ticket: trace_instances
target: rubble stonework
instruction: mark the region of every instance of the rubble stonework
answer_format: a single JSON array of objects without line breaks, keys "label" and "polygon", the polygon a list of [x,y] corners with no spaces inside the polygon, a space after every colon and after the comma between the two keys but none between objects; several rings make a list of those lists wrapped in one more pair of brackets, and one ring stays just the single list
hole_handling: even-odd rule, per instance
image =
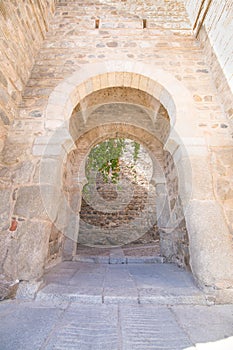
[{"label": "rubble stonework", "polygon": [[0,79],[0,150],[2,149],[7,131],[10,125],[18,115],[18,107],[26,84],[31,73],[35,58],[48,30],[49,22],[54,11],[55,0],[38,0],[31,2],[21,1],[0,1],[0,29],[1,33],[0,48],[1,56]]}]

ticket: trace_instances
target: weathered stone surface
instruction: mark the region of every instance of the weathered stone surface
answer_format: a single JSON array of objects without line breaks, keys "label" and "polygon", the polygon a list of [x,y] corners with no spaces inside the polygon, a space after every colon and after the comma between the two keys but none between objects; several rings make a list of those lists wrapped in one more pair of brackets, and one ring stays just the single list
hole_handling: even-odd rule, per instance
[{"label": "weathered stone surface", "polygon": [[76,242],[71,239],[67,238],[69,237],[67,234],[64,240],[63,253],[63,255],[62,253],[63,259],[64,261],[68,261],[72,260],[74,251],[75,248],[74,248],[76,244]]},{"label": "weathered stone surface", "polygon": [[187,208],[186,217],[187,229],[188,229],[190,245],[190,265],[193,273],[198,282],[204,286],[222,288],[233,288],[233,278],[232,274],[233,258],[232,239],[228,228],[224,220],[222,209],[216,201],[208,201],[192,200]]},{"label": "weathered stone surface", "polygon": [[62,179],[62,166],[61,161],[58,157],[58,159],[48,158],[43,158],[37,165],[33,180],[34,183],[43,184],[48,184],[53,186],[57,186],[61,183]]},{"label": "weathered stone surface", "polygon": [[54,264],[54,263],[59,261],[59,258],[61,261],[63,247],[64,245],[64,236],[62,232],[58,230],[56,226],[54,225],[52,225],[51,232],[49,239],[49,245],[47,263],[50,264]]},{"label": "weathered stone surface", "polygon": [[49,219],[54,220],[57,214],[58,200],[56,188],[50,186],[46,186],[40,185],[42,186],[31,185],[33,186],[21,187],[16,194],[16,201],[14,209],[14,215],[25,218],[33,218],[47,220]]},{"label": "weathered stone surface", "polygon": [[26,299],[24,300],[34,299],[39,289],[43,284],[42,280],[38,280],[40,281],[33,281],[27,282],[29,281],[23,281],[19,282],[17,291],[16,296],[17,299]]},{"label": "weathered stone surface", "polygon": [[24,160],[27,152],[28,145],[24,144],[18,144],[6,141],[5,144],[0,156],[1,156],[1,159],[4,165],[9,166],[15,166],[22,160]]},{"label": "weathered stone surface", "polygon": [[11,350],[15,348],[22,350],[31,350],[32,344],[35,350],[39,350],[44,347],[49,350],[54,348],[70,350],[75,349],[85,350],[93,347],[93,338],[95,338],[95,349],[100,349],[108,347],[108,350],[115,350],[121,347],[125,350],[153,348],[153,350],[181,350],[185,349],[194,350],[204,350],[208,348],[216,350],[231,350],[233,342],[232,331],[232,315],[233,309],[232,305],[212,306],[176,305],[167,307],[166,305],[138,305],[134,304],[114,305],[108,305],[94,304],[95,295],[90,299],[92,304],[69,303],[65,302],[44,302],[34,301],[28,302],[20,301],[8,303],[3,303],[0,307],[0,316],[3,320],[0,331],[1,345],[4,350]]},{"label": "weathered stone surface", "polygon": [[9,125],[12,120],[18,113],[18,104],[21,98],[23,88],[30,75],[35,56],[45,36],[48,26],[49,19],[54,10],[54,0],[47,1],[43,0],[39,3],[37,0],[31,5],[26,4],[21,0],[17,2],[13,1],[5,2],[1,4],[1,15],[3,19],[1,22],[1,29],[3,34],[1,38],[0,49],[3,56],[5,51],[7,53],[3,59],[1,59],[0,84],[0,108],[3,107],[4,111],[0,111],[0,119],[2,119],[5,125]]},{"label": "weathered stone surface", "polygon": [[11,206],[12,195],[12,191],[9,189],[0,189],[0,228],[1,230],[5,230],[8,228],[10,221],[9,215]]},{"label": "weathered stone surface", "polygon": [[0,83],[4,85],[4,87],[7,87],[7,80],[2,72],[0,70]]},{"label": "weathered stone surface", "polygon": [[[35,350],[39,350],[43,345],[54,325],[60,318],[64,310],[59,308],[57,309],[50,305],[43,305],[43,303],[37,306],[29,302],[22,301],[18,301],[12,304],[4,303],[0,306],[2,321],[3,319],[1,331],[0,329],[1,345],[2,349],[7,350],[17,349],[22,350],[28,350],[33,347]],[[10,334],[15,334],[12,338]]]},{"label": "weathered stone surface", "polygon": [[15,296],[18,288],[19,282],[18,280],[14,281],[10,280],[5,276],[0,274],[0,301],[4,300],[5,299],[13,299]]},{"label": "weathered stone surface", "polygon": [[29,161],[25,161],[25,162],[20,163],[14,171],[12,176],[12,180],[14,184],[24,184],[30,182],[30,178],[31,178],[34,168],[34,164],[33,163]]},{"label": "weathered stone surface", "polygon": [[216,149],[216,148],[212,150],[212,164],[215,192],[222,205],[225,210],[227,220],[231,233],[233,234],[233,223],[232,219],[233,203],[233,190],[232,192],[233,184],[233,153],[231,148],[226,147],[224,148],[220,148]]},{"label": "weathered stone surface", "polygon": [[3,264],[6,258],[9,247],[11,235],[10,235],[9,231],[3,231],[3,229],[0,233],[0,274],[4,273],[3,272]]},{"label": "weathered stone surface", "polygon": [[121,303],[145,304],[169,305],[176,304],[193,304],[204,305],[208,304],[207,298],[205,294],[195,286],[191,274],[171,264],[159,264],[147,262],[125,264],[122,258],[118,255],[115,249],[108,263],[99,261],[95,262],[63,262],[49,270],[45,277],[46,284],[44,288],[39,291],[36,298],[38,300],[51,300],[58,301],[66,300],[75,301],[83,303],[89,302],[94,304],[98,303],[113,304]]},{"label": "weathered stone surface", "polygon": [[17,279],[26,281],[36,279],[42,276],[44,267],[47,259],[49,238],[51,230],[51,225],[48,223],[43,223],[36,221],[24,221],[18,226],[17,230],[12,237],[11,241],[9,245],[9,250],[3,267],[4,273]]},{"label": "weathered stone surface", "polygon": [[6,113],[2,110],[0,110],[0,117],[4,125],[9,125],[10,123],[10,121]]},{"label": "weathered stone surface", "polygon": [[[226,111],[230,119],[232,119],[230,111],[232,107],[232,81],[231,76],[232,72],[231,63],[229,65],[229,54],[231,57],[232,48],[230,22],[227,18],[232,16],[232,9],[230,12],[231,0],[228,0],[220,6],[217,1],[213,1],[207,9],[207,16],[203,15],[207,5],[198,1],[192,0],[187,0],[185,5],[190,16],[191,22],[195,26],[194,30],[199,39],[204,47],[204,51],[211,68],[212,72],[219,95],[224,105]],[[223,73],[223,67],[225,68]]]},{"label": "weathered stone surface", "polygon": [[200,155],[197,157],[190,157],[188,161],[190,162],[192,170],[192,177],[191,190],[191,194],[195,199],[206,200],[210,200],[214,199],[213,186],[211,172],[209,157],[205,157],[205,156]]}]

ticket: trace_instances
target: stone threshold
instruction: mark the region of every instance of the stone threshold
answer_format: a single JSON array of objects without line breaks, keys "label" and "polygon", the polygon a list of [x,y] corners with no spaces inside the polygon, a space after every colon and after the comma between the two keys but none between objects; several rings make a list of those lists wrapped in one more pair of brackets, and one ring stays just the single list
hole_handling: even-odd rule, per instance
[{"label": "stone threshold", "polygon": [[[40,301],[51,302],[58,305],[64,302],[75,302],[83,304],[131,304],[174,305],[201,305],[206,306],[226,304],[233,304],[233,289],[201,289],[197,286],[191,273],[180,268],[173,264],[163,264],[143,263],[127,264],[115,263],[113,260],[113,264],[101,263],[103,264],[75,261],[65,261],[46,271],[43,281],[32,283],[20,283],[16,299],[34,299]],[[115,250],[111,259],[117,259],[119,251]]]},{"label": "stone threshold", "polygon": [[205,306],[220,305],[233,304],[233,291],[220,290],[216,292],[208,293],[208,294],[201,291],[184,295],[173,292],[169,293],[162,293],[158,291],[158,295],[144,295],[139,293],[138,295],[110,295],[85,293],[75,292],[71,286],[65,286],[54,284],[50,284],[50,285],[39,291],[36,296],[36,301],[52,302],[55,304],[59,304],[65,302],[74,302],[84,304],[139,304],[164,305],[168,306],[179,305],[196,305]]},{"label": "stone threshold", "polygon": [[149,263],[147,264],[156,263],[165,263],[165,258],[160,256],[151,257],[145,256],[136,257],[126,256],[122,257],[110,256],[88,256],[76,255],[73,257],[73,261],[82,262],[94,263],[99,264],[132,264]]},{"label": "stone threshold", "polygon": [[39,291],[36,297],[37,301],[47,301],[56,303],[71,302],[75,302],[85,304],[140,304],[163,305],[171,306],[174,305],[200,305],[207,306],[214,305],[215,303],[212,295],[207,295],[201,292],[197,294],[183,295],[175,295],[174,293],[168,294],[170,293],[162,295],[160,291],[157,295],[146,296],[144,295],[129,295],[120,295],[88,294],[89,293],[83,294],[78,292],[74,292],[73,288],[69,286],[65,286],[54,284],[50,284],[50,285]]}]

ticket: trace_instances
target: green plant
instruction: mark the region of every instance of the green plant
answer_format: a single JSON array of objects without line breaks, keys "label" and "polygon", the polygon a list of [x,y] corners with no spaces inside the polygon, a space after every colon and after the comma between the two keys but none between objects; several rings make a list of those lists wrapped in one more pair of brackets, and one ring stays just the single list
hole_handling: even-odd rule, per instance
[{"label": "green plant", "polygon": [[133,143],[134,147],[134,152],[133,156],[134,162],[135,164],[136,162],[137,161],[140,149],[140,144],[134,141]]},{"label": "green plant", "polygon": [[[102,176],[105,183],[111,182],[116,184],[118,182],[120,174],[120,159],[123,155],[126,149],[126,142],[124,138],[118,138],[114,139],[110,139],[99,144],[90,151],[86,164],[86,175],[89,183],[93,182],[91,176],[92,172],[101,172]],[[136,163],[139,154],[140,146],[137,142],[133,142],[134,150],[133,157],[134,163]],[[134,168],[135,164],[134,164],[130,167]]]}]

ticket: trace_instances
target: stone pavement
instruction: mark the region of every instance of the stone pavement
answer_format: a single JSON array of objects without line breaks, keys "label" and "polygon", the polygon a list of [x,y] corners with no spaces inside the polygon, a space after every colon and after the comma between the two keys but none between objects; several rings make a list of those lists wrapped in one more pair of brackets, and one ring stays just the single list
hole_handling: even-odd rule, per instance
[{"label": "stone pavement", "polygon": [[211,305],[211,298],[203,294],[195,285],[190,274],[171,264],[100,264],[77,262],[64,262],[49,270],[46,275],[46,284],[39,292],[35,300],[19,300],[0,302],[0,350],[37,350],[48,349],[67,350],[73,349],[84,350],[148,350],[233,350],[233,305]]},{"label": "stone pavement", "polygon": [[44,301],[70,301],[95,303],[127,303],[142,304],[146,303],[161,304],[197,304],[206,305],[212,302],[212,295],[206,295],[198,289],[195,285],[191,274],[172,264],[140,263],[141,258],[134,258],[139,263],[134,263],[122,264],[122,259],[118,254],[110,257],[110,263],[72,262],[64,262],[54,267],[45,274],[45,278],[46,286],[37,294],[37,300]]}]

